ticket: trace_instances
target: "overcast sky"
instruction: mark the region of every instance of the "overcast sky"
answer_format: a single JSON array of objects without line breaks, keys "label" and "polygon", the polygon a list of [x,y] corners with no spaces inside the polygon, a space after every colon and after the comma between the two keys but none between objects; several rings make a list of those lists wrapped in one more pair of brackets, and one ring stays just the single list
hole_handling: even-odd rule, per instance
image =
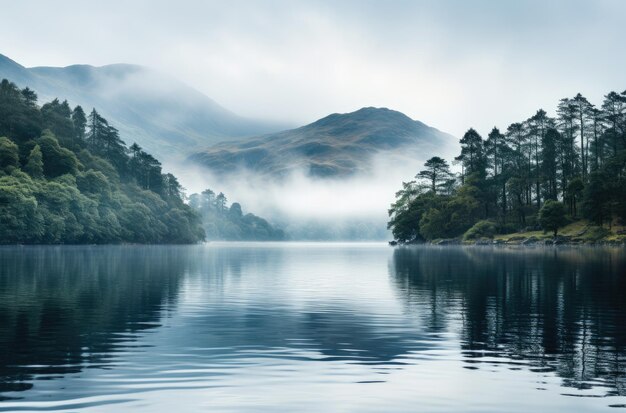
[{"label": "overcast sky", "polygon": [[509,123],[527,118],[540,106],[553,113],[559,98],[581,92],[597,104],[608,90],[626,90],[626,1],[573,0],[509,1],[247,1],[62,1],[1,0],[0,52],[26,66],[63,66],[78,63],[98,65],[123,62],[146,65],[179,78],[240,115],[304,124],[333,112],[348,112],[364,106],[385,106],[458,136],[471,125],[485,135],[494,124],[504,129]]}]

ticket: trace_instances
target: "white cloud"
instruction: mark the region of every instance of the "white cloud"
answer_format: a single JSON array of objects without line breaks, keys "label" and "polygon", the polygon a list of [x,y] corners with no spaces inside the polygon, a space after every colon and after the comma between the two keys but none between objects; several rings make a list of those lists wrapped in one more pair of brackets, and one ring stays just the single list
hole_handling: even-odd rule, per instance
[{"label": "white cloud", "polygon": [[304,124],[332,112],[346,112],[365,106],[388,106],[457,136],[472,125],[485,134],[495,124],[505,129],[508,123],[530,116],[539,106],[552,111],[559,98],[581,92],[597,103],[608,90],[624,88],[623,69],[626,57],[621,51],[626,28],[618,19],[626,13],[626,3],[618,1],[527,1],[523,2],[463,1],[342,1],[265,1],[261,2],[167,1],[48,2],[23,0],[2,2],[3,23],[0,27],[0,52],[28,65],[66,65],[74,63],[103,64],[121,62],[144,64],[166,72],[192,85],[238,114]]}]

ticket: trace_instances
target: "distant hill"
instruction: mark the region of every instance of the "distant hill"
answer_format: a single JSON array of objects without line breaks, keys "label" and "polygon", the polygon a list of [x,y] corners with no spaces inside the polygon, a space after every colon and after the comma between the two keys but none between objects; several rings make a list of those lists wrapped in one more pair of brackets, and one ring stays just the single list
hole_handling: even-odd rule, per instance
[{"label": "distant hill", "polygon": [[376,155],[382,154],[388,157],[410,158],[430,156],[435,153],[439,153],[454,140],[452,136],[414,120],[399,112],[384,108],[367,107],[348,114],[332,114],[308,125],[296,129],[240,140],[219,143],[191,156],[191,160],[204,166],[219,174],[226,174],[232,171],[243,168],[267,175],[276,176],[286,175],[295,170],[300,170],[311,176],[320,177],[339,177],[351,175],[369,170],[372,165],[372,158]]},{"label": "distant hill", "polygon": [[88,112],[94,106],[120,130],[122,138],[128,140],[129,145],[134,141],[162,160],[176,156],[182,158],[214,143],[236,137],[252,136],[284,129],[286,125],[280,125],[243,118],[229,111],[198,91],[173,78],[141,66],[125,64],[116,64],[97,67],[86,65],[74,65],[66,67],[39,67],[27,68],[0,54],[0,79],[6,78],[22,87],[30,87],[38,92],[40,104],[57,97],[68,100],[71,105],[79,104]]}]

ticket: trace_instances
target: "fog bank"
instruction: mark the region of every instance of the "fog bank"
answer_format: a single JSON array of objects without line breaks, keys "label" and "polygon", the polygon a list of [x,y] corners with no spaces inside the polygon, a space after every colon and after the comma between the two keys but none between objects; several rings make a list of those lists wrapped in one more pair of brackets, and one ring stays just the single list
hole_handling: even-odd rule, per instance
[{"label": "fog bank", "polygon": [[[370,172],[348,177],[329,179],[308,176],[304,170],[296,170],[287,177],[275,178],[259,175],[244,169],[234,171],[225,177],[215,175],[203,167],[186,164],[175,164],[170,167],[186,189],[188,194],[197,193],[209,188],[217,193],[224,192],[228,198],[228,203],[237,202],[241,203],[245,213],[251,212],[261,216],[283,228],[292,239],[381,240],[390,238],[386,226],[388,218],[387,211],[403,181],[412,180],[418,171],[422,169],[424,161],[435,154],[422,154],[415,156],[380,154],[372,159]],[[437,155],[449,157],[450,149],[442,148],[443,153]]]}]

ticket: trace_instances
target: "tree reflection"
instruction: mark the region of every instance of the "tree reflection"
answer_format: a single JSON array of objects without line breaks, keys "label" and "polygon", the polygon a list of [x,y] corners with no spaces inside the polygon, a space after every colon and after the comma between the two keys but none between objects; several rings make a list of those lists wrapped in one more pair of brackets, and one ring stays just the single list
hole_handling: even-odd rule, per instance
[{"label": "tree reflection", "polygon": [[136,332],[157,326],[164,309],[175,299],[185,266],[181,264],[182,257],[171,247],[13,247],[3,249],[0,272],[0,392],[23,390],[33,387],[30,382],[35,375],[61,375],[79,371],[83,368],[106,364],[120,347],[133,340]]},{"label": "tree reflection", "polygon": [[595,387],[608,387],[608,394],[626,395],[626,328],[626,253],[620,249],[532,249],[409,247],[397,249],[394,253],[391,269],[394,283],[410,309],[423,318],[423,322],[432,330],[456,329],[460,332],[463,353],[468,363],[493,362],[493,357],[505,358],[513,363],[522,362],[537,371],[555,371],[563,380],[563,385],[580,389]]}]

